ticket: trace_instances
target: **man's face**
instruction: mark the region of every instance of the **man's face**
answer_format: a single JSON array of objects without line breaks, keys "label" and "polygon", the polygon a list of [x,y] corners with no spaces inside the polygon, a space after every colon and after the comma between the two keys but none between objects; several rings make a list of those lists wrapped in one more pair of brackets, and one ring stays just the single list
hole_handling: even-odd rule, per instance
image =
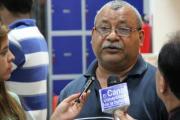
[{"label": "man's face", "polygon": [[1,65],[0,70],[0,80],[4,80],[2,81],[9,79],[10,76],[12,71],[12,61],[14,60],[14,56],[9,49],[7,36],[5,37],[1,40],[0,49],[0,67]]},{"label": "man's face", "polygon": [[[139,53],[139,49],[142,44],[143,35],[143,31],[139,30],[141,31],[135,30],[139,28],[137,28],[137,17],[135,13],[128,7],[123,7],[117,10],[112,10],[111,8],[107,7],[106,6],[98,15],[96,21],[95,26],[92,33],[92,44],[93,50],[98,60],[102,63],[113,64],[117,64],[120,66],[128,65],[135,61]],[[120,28],[126,28],[130,30],[134,30],[127,33],[127,30],[123,35],[123,30]]]}]

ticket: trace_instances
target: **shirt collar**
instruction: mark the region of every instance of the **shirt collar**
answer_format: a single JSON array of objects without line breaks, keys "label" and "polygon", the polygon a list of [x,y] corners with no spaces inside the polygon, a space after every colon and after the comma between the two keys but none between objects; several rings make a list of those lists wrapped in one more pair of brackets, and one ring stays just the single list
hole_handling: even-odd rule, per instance
[{"label": "shirt collar", "polygon": [[86,77],[91,76],[96,76],[95,72],[97,67],[98,67],[98,63],[96,58],[89,66],[87,70],[87,71],[84,76]]},{"label": "shirt collar", "polygon": [[30,26],[35,26],[36,24],[36,23],[34,19],[19,19],[21,20],[17,20],[10,24],[9,27],[11,29],[17,28],[17,27],[21,25]]},{"label": "shirt collar", "polygon": [[132,68],[128,74],[128,76],[141,75],[143,73],[145,73],[143,72],[147,70],[147,64],[144,60],[141,55],[139,55],[136,63],[133,68]]},{"label": "shirt collar", "polygon": [[[136,63],[132,69],[130,71],[127,76],[141,75],[145,71],[147,70],[147,64],[144,60],[141,55],[138,55],[138,58]],[[95,76],[95,71],[98,65],[98,64],[97,60],[94,60],[90,65],[86,73],[85,74],[86,77],[91,76]]]}]

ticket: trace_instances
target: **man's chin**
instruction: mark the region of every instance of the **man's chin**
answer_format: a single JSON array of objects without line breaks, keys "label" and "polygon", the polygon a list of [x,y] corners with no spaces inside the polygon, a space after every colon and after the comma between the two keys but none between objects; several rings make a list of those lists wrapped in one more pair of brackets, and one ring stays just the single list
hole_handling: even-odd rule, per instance
[{"label": "man's chin", "polygon": [[124,58],[124,54],[120,54],[116,53],[118,54],[105,54],[101,57],[105,60],[116,61],[116,60],[119,61],[123,59]]},{"label": "man's chin", "polygon": [[103,61],[110,64],[116,64],[122,61],[122,58],[118,57],[111,57],[107,58],[104,58]]},{"label": "man's chin", "polygon": [[115,59],[107,59],[109,60],[104,60],[104,62],[103,63],[109,66],[109,65],[112,66],[116,66],[116,67],[120,65],[121,64],[121,60]]}]

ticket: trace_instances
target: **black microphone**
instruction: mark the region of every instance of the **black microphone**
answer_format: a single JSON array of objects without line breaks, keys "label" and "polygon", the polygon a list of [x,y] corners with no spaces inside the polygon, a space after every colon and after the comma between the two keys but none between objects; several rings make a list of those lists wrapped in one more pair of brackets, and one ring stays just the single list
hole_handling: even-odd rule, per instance
[{"label": "black microphone", "polygon": [[107,84],[108,88],[110,86],[116,85],[120,83],[119,79],[117,75],[110,75],[107,80]]},{"label": "black microphone", "polygon": [[77,97],[79,98],[74,101],[80,103],[80,98],[83,94],[83,93],[88,91],[90,88],[92,84],[95,80],[95,77],[93,76],[91,76],[87,81],[82,91],[81,92],[79,97]]},{"label": "black microphone", "polygon": [[108,79],[107,78],[107,83],[108,87],[106,88],[100,89],[99,92],[100,97],[101,107],[102,112],[113,114],[114,114],[114,111],[119,110],[117,109],[126,110],[130,104],[129,96],[128,92],[127,83],[121,83],[118,76],[116,75],[110,75]]}]

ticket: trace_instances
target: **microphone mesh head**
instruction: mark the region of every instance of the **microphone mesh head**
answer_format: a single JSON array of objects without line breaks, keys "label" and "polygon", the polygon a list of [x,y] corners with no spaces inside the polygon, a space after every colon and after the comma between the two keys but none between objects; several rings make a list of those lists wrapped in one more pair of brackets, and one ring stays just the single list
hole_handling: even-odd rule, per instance
[{"label": "microphone mesh head", "polygon": [[110,75],[107,80],[107,83],[108,87],[111,86],[118,84],[119,84],[119,79],[117,75]]}]

